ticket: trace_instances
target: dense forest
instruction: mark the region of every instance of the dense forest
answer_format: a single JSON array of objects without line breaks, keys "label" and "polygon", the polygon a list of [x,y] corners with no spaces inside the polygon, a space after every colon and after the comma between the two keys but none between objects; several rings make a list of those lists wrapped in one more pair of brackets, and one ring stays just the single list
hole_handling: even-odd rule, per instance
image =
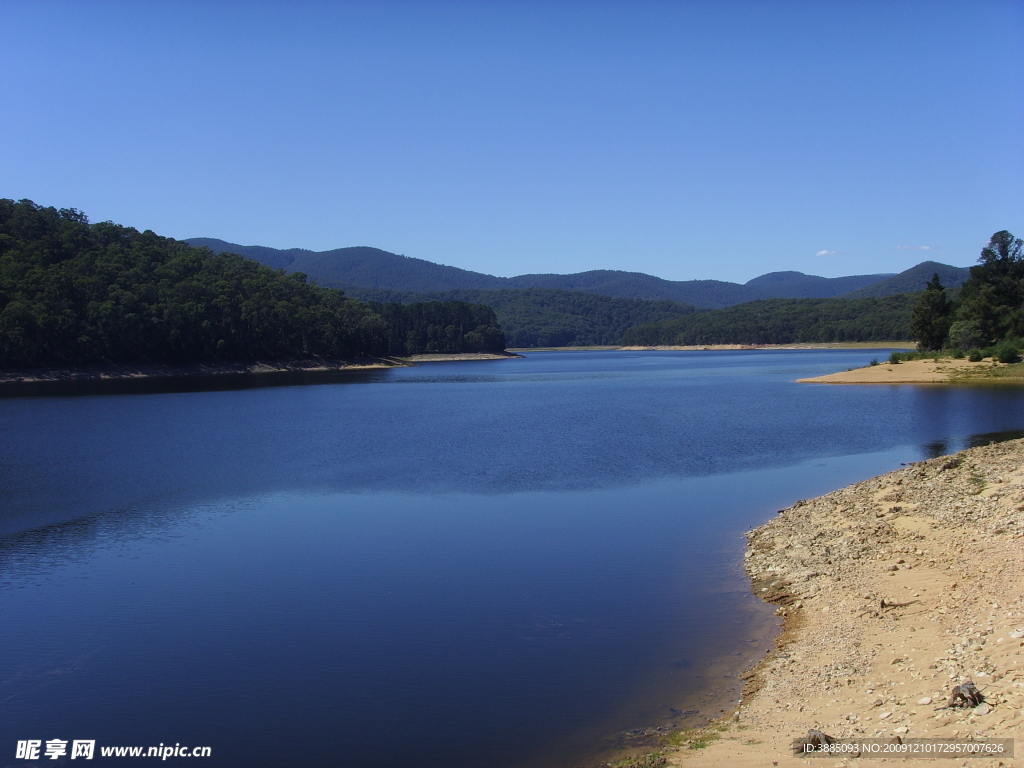
[{"label": "dense forest", "polygon": [[621,340],[624,345],[772,344],[850,342],[910,339],[910,315],[919,294],[901,294],[883,298],[851,299],[774,299],[758,301],[640,326],[626,332]]},{"label": "dense forest", "polygon": [[[612,270],[595,270],[572,274],[528,274],[511,277],[499,277],[438,264],[369,247],[351,247],[319,252],[302,249],[276,249],[263,246],[245,246],[211,238],[193,238],[186,242],[218,252],[238,253],[275,268],[306,273],[310,280],[324,286],[349,290],[351,286],[377,290],[425,293],[470,290],[503,290],[532,288],[602,295],[614,298],[670,301],[702,308],[720,308],[766,298],[817,298],[881,296],[920,291],[937,268],[948,285],[956,285],[967,279],[967,270],[929,262],[896,275],[880,274],[827,278],[790,271],[769,273],[752,279],[744,284],[715,280],[672,281],[641,273]],[[855,293],[870,288],[872,293],[861,295]]]},{"label": "dense forest", "polygon": [[41,207],[29,201],[0,200],[0,368],[110,363],[176,363],[297,359],[319,356],[337,358],[411,354],[419,352],[500,351],[506,346],[492,310],[455,301],[374,309],[337,291],[309,284],[302,273],[286,274],[237,255],[213,254],[210,250],[108,222],[92,224],[78,210]]},{"label": "dense forest", "polygon": [[960,351],[992,347],[1002,343],[1007,349],[1006,357],[1013,357],[1024,336],[1024,241],[1004,230],[994,234],[980,255],[978,264],[970,268],[970,277],[955,296],[949,297],[940,274],[936,272],[913,310],[911,328],[913,336],[922,350],[933,351],[948,348]]},{"label": "dense forest", "polygon": [[669,301],[653,301],[637,299],[618,299],[594,294],[548,289],[469,290],[432,293],[412,293],[351,287],[346,291],[349,295],[368,301],[409,303],[433,300],[449,301],[456,300],[488,305],[493,309],[511,347],[522,347],[616,345],[629,327],[693,313],[696,308]]}]

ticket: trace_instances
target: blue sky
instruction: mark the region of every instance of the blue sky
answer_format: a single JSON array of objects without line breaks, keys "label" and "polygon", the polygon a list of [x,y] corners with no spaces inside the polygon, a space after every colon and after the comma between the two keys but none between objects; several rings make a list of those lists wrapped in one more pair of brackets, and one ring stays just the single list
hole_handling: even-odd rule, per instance
[{"label": "blue sky", "polygon": [[573,2],[57,2],[0,0],[0,196],[83,210],[93,220],[110,220],[174,237],[208,236],[246,244],[322,249],[361,244],[495,275],[625,268],[675,279],[711,278],[743,282],[763,272],[791,269],[828,276],[899,271],[926,259],[969,266],[993,231],[1005,228],[1024,236],[1024,71],[1020,54],[1023,2]]}]

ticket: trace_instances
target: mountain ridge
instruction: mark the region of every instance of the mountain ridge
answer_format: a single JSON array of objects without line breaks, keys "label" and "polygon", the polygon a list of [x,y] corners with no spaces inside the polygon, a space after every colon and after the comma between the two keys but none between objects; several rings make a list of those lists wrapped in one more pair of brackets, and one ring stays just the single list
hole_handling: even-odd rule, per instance
[{"label": "mountain ridge", "polygon": [[483,290],[535,288],[579,292],[626,299],[667,300],[704,309],[717,309],[757,300],[776,298],[853,298],[878,297],[919,290],[921,268],[935,266],[951,287],[962,284],[970,270],[927,261],[899,274],[888,273],[827,278],[793,271],[772,272],[756,277],[744,284],[713,280],[671,281],[643,273],[618,270],[594,270],[566,275],[556,274],[529,274],[510,277],[499,277],[396,254],[368,246],[357,246],[317,252],[304,249],[276,249],[263,246],[245,246],[213,238],[191,238],[184,241],[191,245],[208,247],[211,251],[237,253],[278,269],[304,273],[313,281],[325,287],[349,288],[353,286],[390,291],[423,293],[459,290]]}]

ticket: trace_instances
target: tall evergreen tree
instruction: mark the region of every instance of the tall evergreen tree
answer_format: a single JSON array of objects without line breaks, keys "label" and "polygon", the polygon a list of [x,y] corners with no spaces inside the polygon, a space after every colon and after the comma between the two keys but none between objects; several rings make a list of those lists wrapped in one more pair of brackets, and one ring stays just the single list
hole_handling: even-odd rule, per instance
[{"label": "tall evergreen tree", "polygon": [[946,296],[945,289],[935,273],[911,313],[911,333],[922,352],[941,349],[948,333],[951,321],[951,305]]},{"label": "tall evergreen tree", "polygon": [[1024,241],[1005,230],[994,234],[986,248],[982,251],[978,265],[971,268],[971,276],[962,289],[957,319],[976,323],[986,343],[993,343],[1009,336],[1024,337]]}]

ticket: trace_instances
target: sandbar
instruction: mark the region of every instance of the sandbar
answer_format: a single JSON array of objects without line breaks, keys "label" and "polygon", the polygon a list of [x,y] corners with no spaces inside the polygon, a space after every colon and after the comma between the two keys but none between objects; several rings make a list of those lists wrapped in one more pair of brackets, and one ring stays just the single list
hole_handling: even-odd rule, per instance
[{"label": "sandbar", "polygon": [[1020,381],[1013,377],[995,377],[990,375],[1008,367],[987,359],[980,362],[971,362],[965,359],[939,358],[939,360],[925,359],[907,361],[896,364],[882,362],[876,365],[810,378],[797,379],[801,383],[842,384],[920,384],[958,381],[962,382],[980,380]]}]

